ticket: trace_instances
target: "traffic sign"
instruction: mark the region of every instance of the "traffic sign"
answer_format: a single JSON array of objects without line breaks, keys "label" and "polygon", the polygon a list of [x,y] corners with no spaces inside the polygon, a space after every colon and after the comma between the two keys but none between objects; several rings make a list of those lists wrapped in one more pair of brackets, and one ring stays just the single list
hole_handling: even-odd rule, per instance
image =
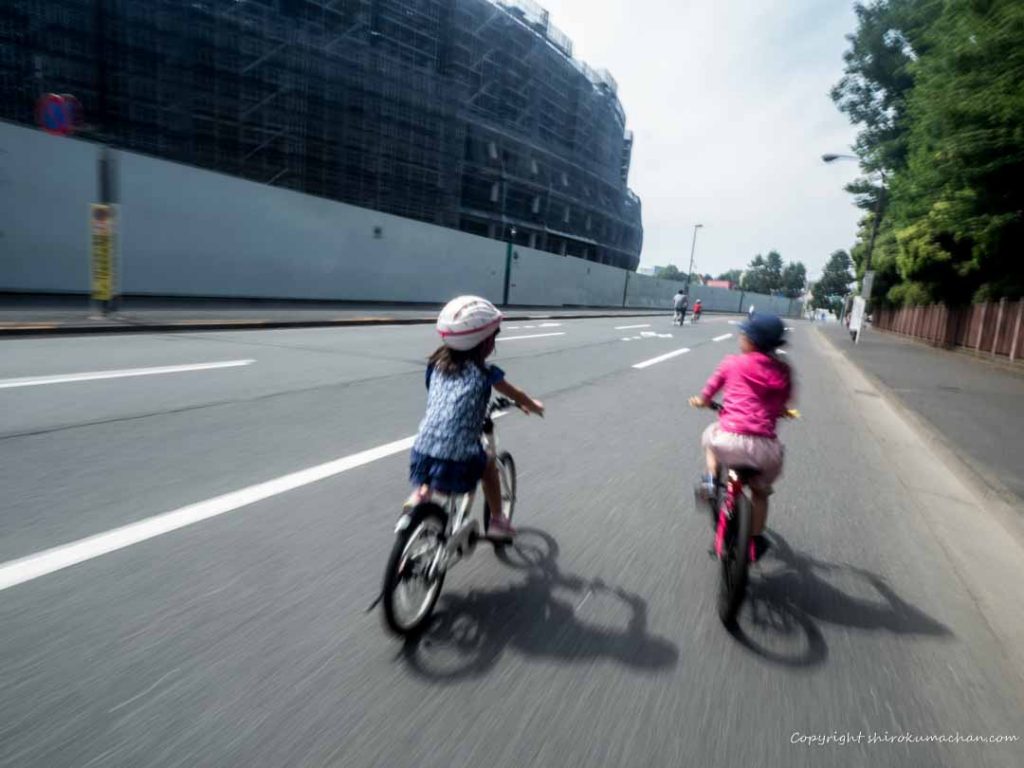
[{"label": "traffic sign", "polygon": [[43,95],[38,99],[36,109],[36,118],[39,125],[45,132],[55,135],[67,135],[73,132],[79,120],[80,110],[80,104],[74,96],[49,93]]}]

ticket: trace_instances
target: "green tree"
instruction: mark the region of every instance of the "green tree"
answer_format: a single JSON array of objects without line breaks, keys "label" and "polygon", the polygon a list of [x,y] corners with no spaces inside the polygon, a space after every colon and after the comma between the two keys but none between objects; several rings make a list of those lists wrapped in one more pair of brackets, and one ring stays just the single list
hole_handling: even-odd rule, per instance
[{"label": "green tree", "polygon": [[782,294],[789,298],[794,299],[800,297],[804,291],[806,283],[806,266],[801,262],[790,262],[784,269],[782,273],[781,288]]},{"label": "green tree", "polygon": [[812,308],[825,309],[833,311],[838,315],[841,310],[844,297],[848,294],[850,285],[855,278],[851,272],[852,261],[848,253],[844,250],[838,250],[833,252],[825,266],[821,277],[813,287],[811,302]]},{"label": "green tree", "polygon": [[735,285],[739,285],[741,281],[743,270],[735,269],[719,274],[717,278],[719,280],[727,280],[731,282]]},{"label": "green tree", "polygon": [[858,21],[857,33],[846,36],[851,46],[844,55],[844,75],[831,92],[831,97],[841,111],[847,114],[852,122],[860,127],[855,149],[867,168],[896,170],[905,166],[910,122],[909,96],[914,86],[914,61],[929,51],[928,30],[941,8],[941,3],[931,0],[877,0],[869,4],[858,2],[854,8]]},{"label": "green tree", "polygon": [[[884,204],[871,264],[876,273],[875,297],[897,303],[917,303],[937,300],[956,305],[974,299],[1024,295],[1024,178],[1024,6],[1020,0],[878,0],[856,6],[858,29],[849,39],[844,76],[831,93],[837,105],[859,128],[855,149],[868,176],[847,187],[865,213],[852,254],[859,278],[864,272],[867,246],[879,201]],[[887,171],[887,191],[868,178],[877,169]]]},{"label": "green tree", "polygon": [[781,255],[776,251],[772,250],[768,254],[765,260],[765,274],[767,285],[767,293],[774,293],[783,289],[783,280],[784,264]]},{"label": "green tree", "polygon": [[657,273],[657,277],[668,280],[684,282],[686,281],[686,275],[679,270],[675,265],[671,264],[660,269]]},{"label": "green tree", "polygon": [[947,3],[929,31],[930,53],[915,64],[916,85],[909,99],[912,119],[907,170],[893,183],[893,215],[899,249],[897,263],[902,281],[915,284],[929,298],[955,304],[977,299],[1024,293],[1024,183],[1024,29],[1024,5],[1018,0],[976,0],[972,2]]},{"label": "green tree", "polygon": [[767,271],[767,264],[764,258],[761,254],[757,254],[751,261],[747,269],[742,275],[741,286],[744,291],[759,293],[767,293],[769,285]]}]

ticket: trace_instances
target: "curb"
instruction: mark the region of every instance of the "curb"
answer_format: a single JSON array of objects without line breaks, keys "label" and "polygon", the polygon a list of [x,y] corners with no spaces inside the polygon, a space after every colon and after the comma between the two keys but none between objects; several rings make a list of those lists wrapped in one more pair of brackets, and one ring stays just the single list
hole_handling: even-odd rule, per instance
[{"label": "curb", "polygon": [[[421,325],[435,323],[435,317],[403,317],[373,316],[316,320],[195,320],[152,323],[110,320],[94,326],[64,323],[31,322],[16,324],[0,324],[0,338],[26,336],[61,336],[107,334],[183,332],[237,330],[268,330],[294,328],[364,327],[381,326]],[[671,310],[654,311],[643,311],[594,314],[581,313],[552,315],[536,314],[509,314],[505,316],[505,321],[516,322],[540,320],[619,318],[662,316]]]},{"label": "curb", "polygon": [[1024,535],[1024,529],[1019,528],[1024,524],[1024,500],[1002,483],[997,474],[957,450],[956,446],[934,425],[904,402],[887,384],[848,355],[830,338],[817,327],[819,337],[860,372],[871,384],[875,386],[889,404],[930,442],[948,460],[961,469],[960,478],[983,497],[993,497],[1009,507],[1017,514],[1016,524]]}]

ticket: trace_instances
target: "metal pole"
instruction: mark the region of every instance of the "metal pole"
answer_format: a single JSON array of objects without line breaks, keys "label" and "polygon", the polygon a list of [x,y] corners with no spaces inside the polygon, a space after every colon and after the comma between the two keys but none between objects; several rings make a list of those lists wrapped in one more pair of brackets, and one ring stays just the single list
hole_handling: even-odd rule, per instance
[{"label": "metal pole", "polygon": [[510,275],[513,252],[513,241],[515,234],[514,226],[510,231],[510,235],[507,241],[505,271],[503,298],[502,306],[507,306],[509,302],[510,292]]},{"label": "metal pole", "polygon": [[686,294],[689,298],[689,292],[693,267],[695,249],[695,245],[697,234],[697,230],[703,226],[700,224],[695,224],[691,247],[691,256],[687,274],[686,289]]},{"label": "metal pole", "polygon": [[[880,170],[881,186],[878,196],[872,229],[865,260],[865,273],[870,272],[873,252],[883,212],[883,202],[885,194],[885,185],[886,181],[884,172]],[[871,309],[871,295],[864,296],[865,304],[863,317],[855,339],[855,343],[859,343],[862,331],[868,315]],[[874,288],[872,284],[869,288]]]}]

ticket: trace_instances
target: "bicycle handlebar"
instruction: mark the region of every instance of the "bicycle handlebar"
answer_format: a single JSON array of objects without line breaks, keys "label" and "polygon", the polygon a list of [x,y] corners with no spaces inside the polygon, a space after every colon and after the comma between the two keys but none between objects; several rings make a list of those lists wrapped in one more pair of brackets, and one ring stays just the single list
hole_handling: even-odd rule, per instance
[{"label": "bicycle handlebar", "polygon": [[492,415],[497,412],[506,410],[516,405],[511,399],[504,397],[497,397],[491,401],[488,407],[488,416]]}]

